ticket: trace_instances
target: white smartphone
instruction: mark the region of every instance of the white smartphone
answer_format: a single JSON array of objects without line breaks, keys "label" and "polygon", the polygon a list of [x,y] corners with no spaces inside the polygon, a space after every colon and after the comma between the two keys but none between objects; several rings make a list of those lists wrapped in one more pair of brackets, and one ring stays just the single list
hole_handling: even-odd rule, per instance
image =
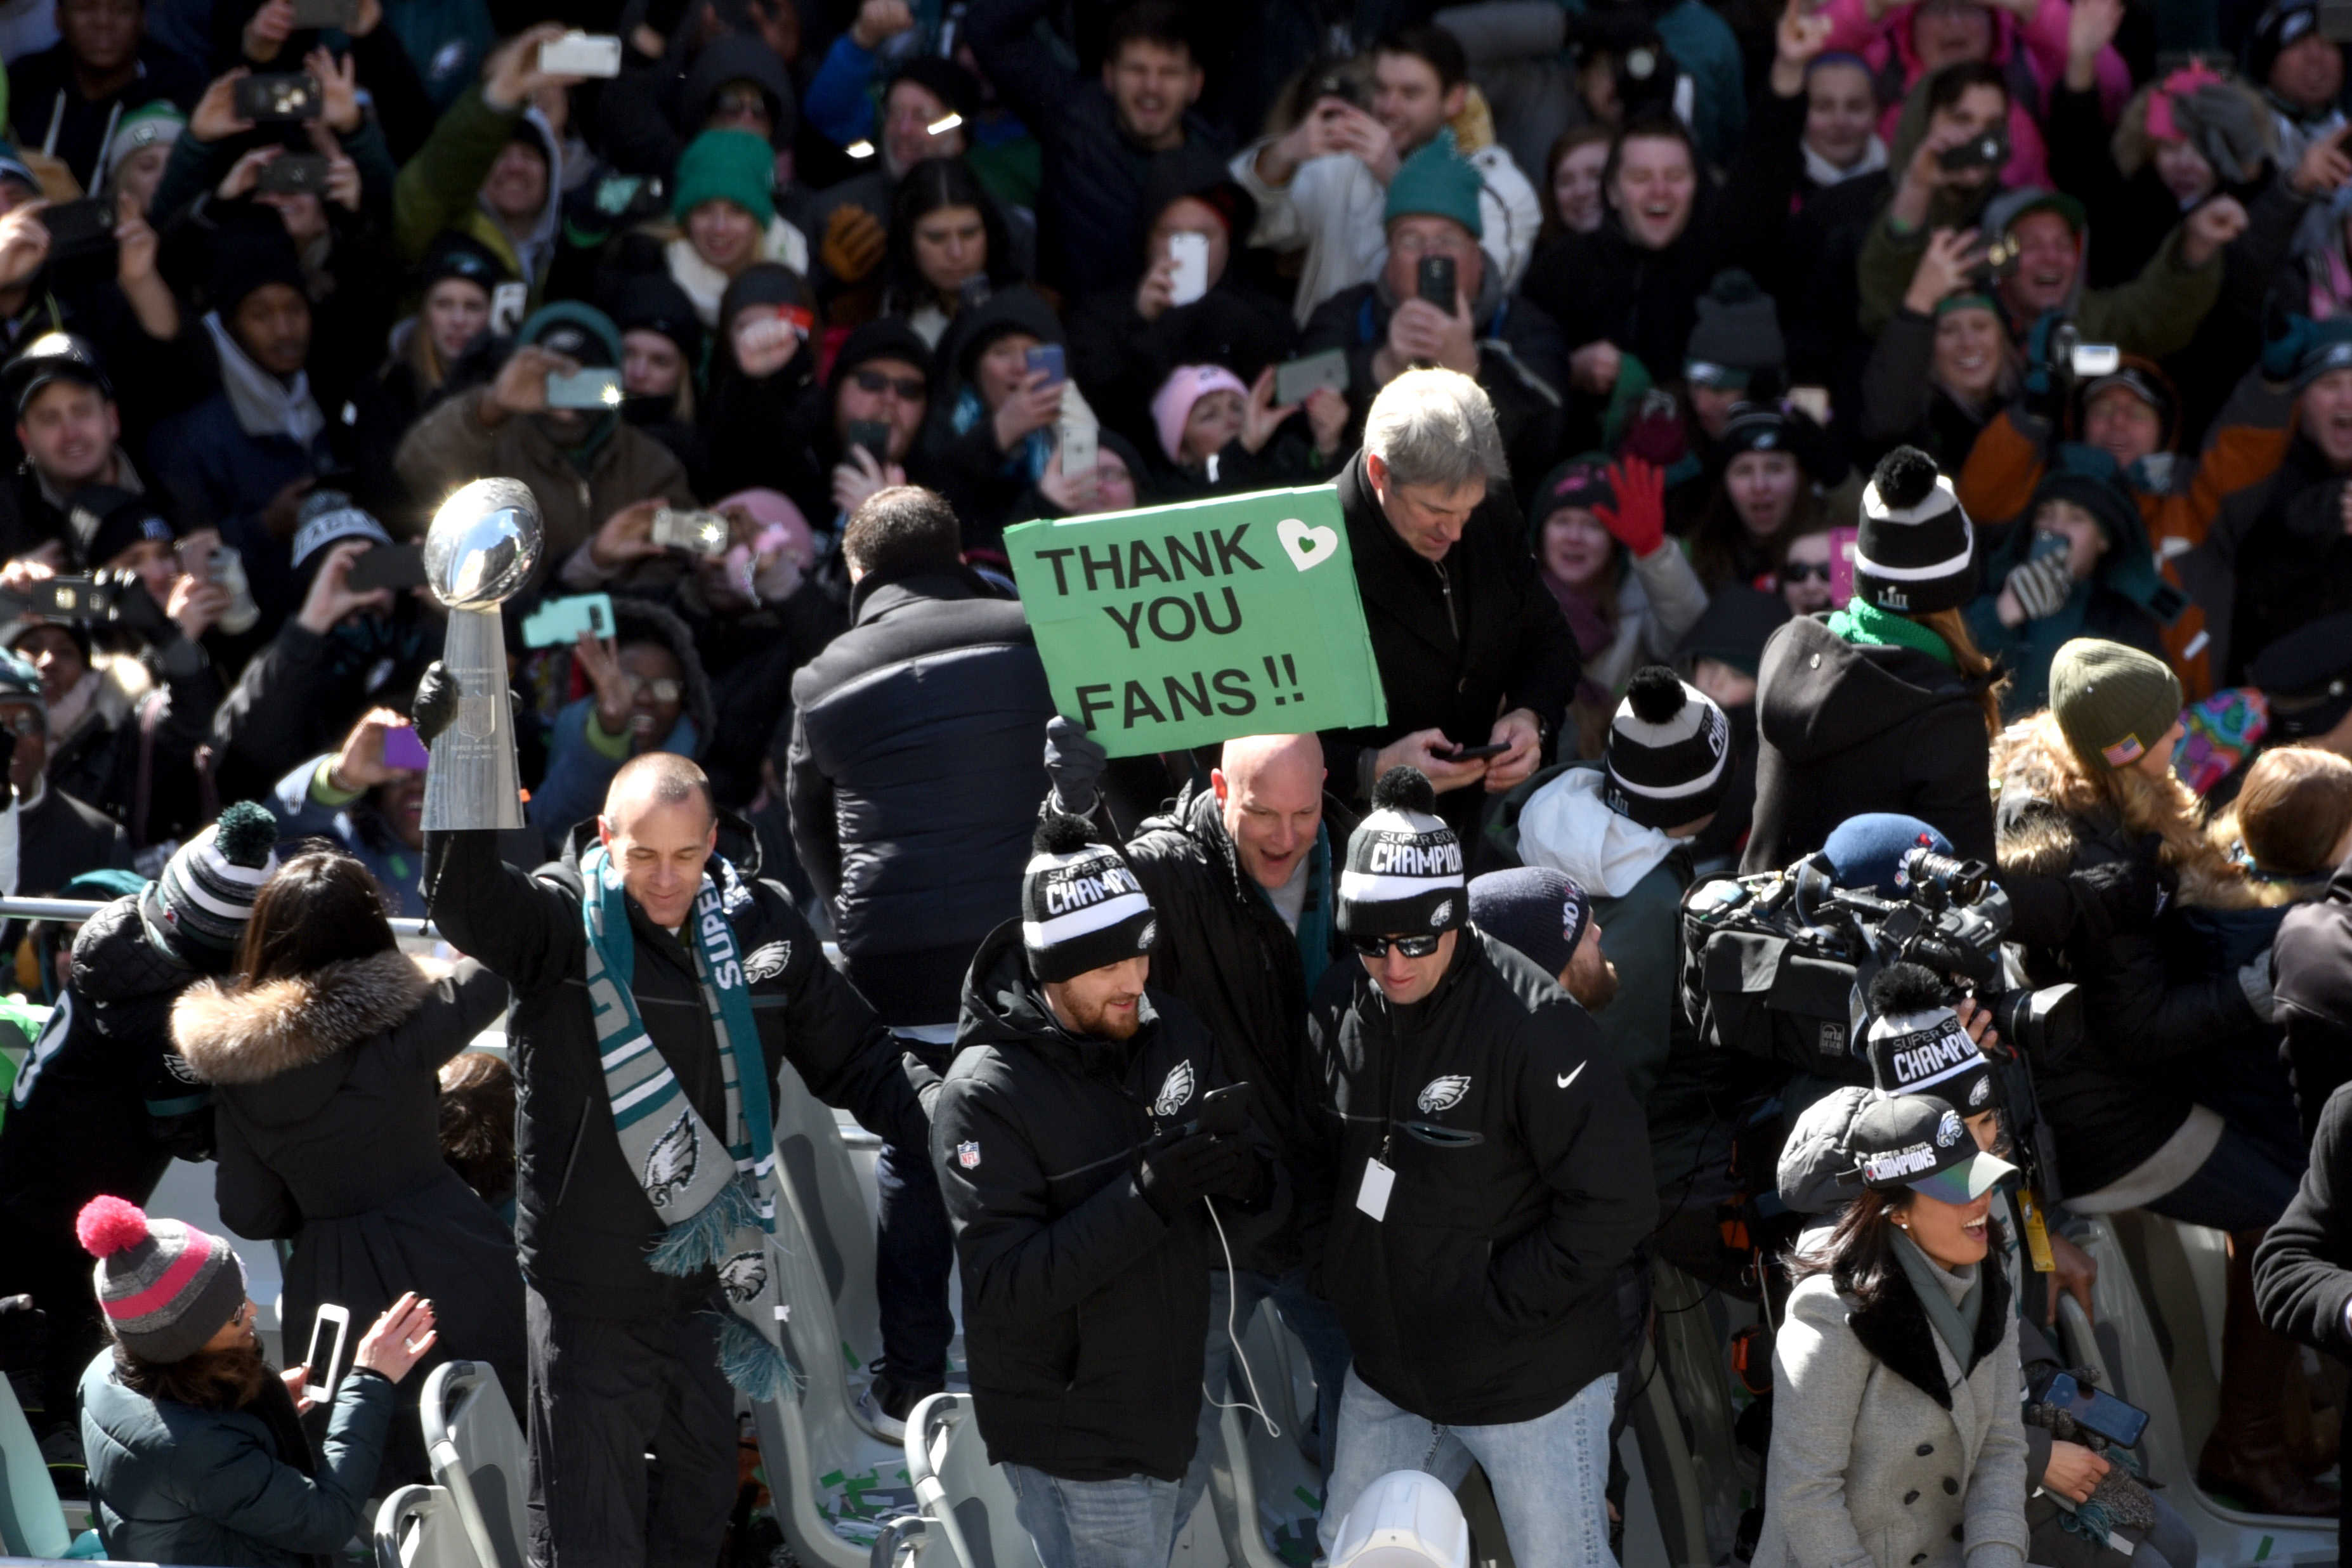
[{"label": "white smartphone", "polygon": [[1209,236],[1196,231],[1179,231],[1169,236],[1169,254],[1175,264],[1171,292],[1171,304],[1181,306],[1198,301],[1209,290],[1208,268]]},{"label": "white smartphone", "polygon": [[305,1369],[304,1397],[317,1404],[330,1400],[342,1373],[349,1335],[350,1317],[348,1307],[324,1302],[317,1310],[310,1342],[302,1363]]},{"label": "white smartphone", "polygon": [[1094,470],[1098,465],[1098,426],[1091,422],[1063,421],[1058,426],[1058,437],[1063,472],[1066,476]]},{"label": "white smartphone", "polygon": [[596,35],[573,30],[542,45],[539,56],[539,69],[548,74],[592,78],[615,78],[621,72],[622,43],[618,36]]},{"label": "white smartphone", "polygon": [[521,282],[502,282],[493,289],[488,328],[494,334],[511,337],[525,318],[529,286]]}]

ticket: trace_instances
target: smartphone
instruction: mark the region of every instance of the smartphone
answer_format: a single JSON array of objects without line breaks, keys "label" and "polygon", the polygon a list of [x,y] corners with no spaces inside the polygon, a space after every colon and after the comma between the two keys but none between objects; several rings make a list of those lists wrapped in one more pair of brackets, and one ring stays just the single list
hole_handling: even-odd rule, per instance
[{"label": "smartphone", "polygon": [[984,270],[966,278],[957,286],[961,309],[966,310],[974,310],[987,303],[992,295],[992,287]]},{"label": "smartphone", "polygon": [[308,72],[259,74],[237,79],[233,88],[235,113],[241,119],[257,122],[310,121],[320,118],[323,110],[322,93],[318,82]]},{"label": "smartphone", "polygon": [[340,29],[349,33],[357,23],[360,7],[359,0],[293,0],[293,25],[296,29]]},{"label": "smartphone", "polygon": [[317,1308],[309,1346],[302,1363],[306,1370],[302,1396],[319,1404],[331,1400],[342,1371],[349,1339],[350,1315],[348,1307],[324,1302]]},{"label": "smartphone", "polygon": [[2120,351],[2117,345],[2111,343],[2078,343],[2071,349],[2070,363],[2073,374],[2078,378],[2092,379],[2115,374],[2120,367]]},{"label": "smartphone", "polygon": [[2072,549],[2071,542],[2063,534],[2052,532],[2037,533],[2029,555],[2030,561],[2066,555]]},{"label": "smartphone", "polygon": [[1255,1096],[1253,1086],[1247,1080],[1215,1089],[1202,1097],[1189,1125],[1191,1130],[1223,1135],[1238,1134],[1247,1129]]},{"label": "smartphone", "polygon": [[1447,754],[1449,760],[1459,762],[1486,760],[1505,753],[1511,750],[1510,742],[1489,742],[1473,746],[1458,747]]},{"label": "smartphone", "polygon": [[1858,538],[1858,527],[1839,527],[1829,530],[1831,541],[1830,581],[1832,608],[1843,608],[1852,600],[1854,591],[1854,557]]},{"label": "smartphone", "polygon": [[257,187],[260,193],[281,195],[319,195],[325,191],[331,161],[323,154],[288,153],[273,160],[259,170]]},{"label": "smartphone", "polygon": [[583,631],[600,639],[612,637],[614,628],[613,607],[609,595],[600,593],[548,599],[522,621],[521,637],[526,648],[572,646]]},{"label": "smartphone", "polygon": [[56,204],[41,210],[39,219],[49,238],[48,258],[52,261],[112,253],[116,244],[114,234],[117,216],[112,202],[95,197]]},{"label": "smartphone", "polygon": [[383,731],[383,761],[389,767],[422,772],[427,768],[429,758],[427,749],[412,727],[402,725]]},{"label": "smartphone", "polygon": [[1065,352],[1061,344],[1045,343],[1032,347],[1027,351],[1026,366],[1030,373],[1045,372],[1047,386],[1058,384],[1066,380]]},{"label": "smartphone", "polygon": [[1063,473],[1066,476],[1093,471],[1098,466],[1098,426],[1094,422],[1064,420],[1058,426],[1058,441]]},{"label": "smartphone", "polygon": [[1342,68],[1332,68],[1325,71],[1318,78],[1307,101],[1318,103],[1325,99],[1334,99],[1358,109],[1367,108],[1362,89],[1354,75]]},{"label": "smartphone", "polygon": [[1345,395],[1349,381],[1349,367],[1345,350],[1332,349],[1281,363],[1276,367],[1274,397],[1276,406],[1287,407],[1301,404],[1315,391],[1326,388]]},{"label": "smartphone", "polygon": [[529,293],[528,285],[518,281],[500,282],[492,291],[488,330],[498,336],[512,336],[525,318]]},{"label": "smartphone", "polygon": [[1954,172],[1970,169],[1997,167],[2006,163],[2009,155],[2008,138],[1998,132],[1987,132],[1942,152],[1937,157],[1941,169]]},{"label": "smartphone", "polygon": [[612,368],[590,368],[570,374],[551,373],[546,378],[546,401],[550,409],[600,411],[618,408],[623,400],[620,372]]},{"label": "smartphone", "polygon": [[1454,259],[1449,256],[1427,255],[1420,259],[1417,271],[1417,292],[1420,299],[1435,306],[1450,316],[1455,312],[1457,292]]},{"label": "smartphone", "polygon": [[1208,290],[1209,236],[1195,231],[1181,231],[1170,235],[1169,254],[1175,265],[1171,299],[1172,306],[1184,306],[1201,300]]},{"label": "smartphone", "polygon": [[346,584],[354,593],[379,589],[407,589],[423,587],[426,581],[422,544],[376,545],[357,556],[346,575]]},{"label": "smartphone", "polygon": [[593,78],[612,78],[619,76],[622,61],[622,41],[617,36],[595,35],[573,30],[541,45],[538,58],[538,68],[546,74]]},{"label": "smartphone", "polygon": [[2148,1413],[2099,1389],[2083,1389],[2072,1374],[2061,1372],[2053,1378],[2043,1394],[2042,1402],[2065,1410],[2085,1429],[2123,1447],[2136,1447],[2149,1419]]},{"label": "smartphone", "polygon": [[50,617],[103,619],[112,613],[115,593],[113,586],[87,576],[60,576],[35,580],[24,591],[22,596],[31,614]]},{"label": "smartphone", "polygon": [[731,531],[727,518],[712,510],[663,508],[656,511],[650,533],[651,542],[667,548],[679,548],[708,556],[718,556],[726,552]]}]

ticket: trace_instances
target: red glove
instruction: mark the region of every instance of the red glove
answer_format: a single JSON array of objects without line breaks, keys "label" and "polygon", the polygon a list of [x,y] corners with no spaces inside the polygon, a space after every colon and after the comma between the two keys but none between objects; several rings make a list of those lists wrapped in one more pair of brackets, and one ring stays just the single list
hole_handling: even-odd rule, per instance
[{"label": "red glove", "polygon": [[1609,475],[1616,500],[1616,506],[1597,506],[1592,510],[1610,533],[1637,558],[1647,558],[1662,546],[1664,540],[1664,469],[1631,455],[1610,468]]}]

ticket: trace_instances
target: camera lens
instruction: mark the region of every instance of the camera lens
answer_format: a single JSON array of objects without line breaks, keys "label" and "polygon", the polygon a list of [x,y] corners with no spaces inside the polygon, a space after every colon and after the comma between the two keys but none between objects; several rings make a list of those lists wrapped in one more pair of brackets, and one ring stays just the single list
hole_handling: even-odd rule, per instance
[{"label": "camera lens", "polygon": [[2002,1039],[2024,1051],[2037,1064],[2047,1068],[2062,1064],[2080,1044],[2084,1034],[2083,1005],[2078,987],[2070,983],[2034,989],[2019,989],[1998,994],[1988,1003],[1994,1025]]}]

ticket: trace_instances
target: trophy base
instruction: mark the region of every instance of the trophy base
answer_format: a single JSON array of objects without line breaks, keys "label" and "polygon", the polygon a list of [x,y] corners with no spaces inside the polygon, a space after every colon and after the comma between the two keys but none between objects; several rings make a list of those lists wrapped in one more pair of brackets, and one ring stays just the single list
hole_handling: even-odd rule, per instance
[{"label": "trophy base", "polygon": [[508,681],[508,669],[500,610],[494,606],[478,609],[450,608],[442,665],[460,688],[457,713],[430,747],[421,824],[425,831],[516,829],[526,826]]}]

